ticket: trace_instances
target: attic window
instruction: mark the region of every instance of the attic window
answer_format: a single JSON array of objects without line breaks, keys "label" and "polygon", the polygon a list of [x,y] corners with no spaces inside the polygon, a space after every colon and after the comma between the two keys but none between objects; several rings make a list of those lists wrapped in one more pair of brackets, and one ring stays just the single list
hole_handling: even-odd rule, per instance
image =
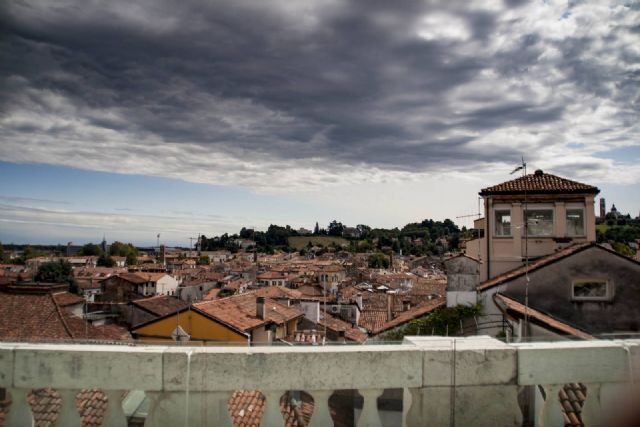
[{"label": "attic window", "polygon": [[578,280],[573,282],[572,287],[572,299],[578,301],[608,301],[612,299],[613,291],[613,286],[607,279],[587,279],[585,280]]}]

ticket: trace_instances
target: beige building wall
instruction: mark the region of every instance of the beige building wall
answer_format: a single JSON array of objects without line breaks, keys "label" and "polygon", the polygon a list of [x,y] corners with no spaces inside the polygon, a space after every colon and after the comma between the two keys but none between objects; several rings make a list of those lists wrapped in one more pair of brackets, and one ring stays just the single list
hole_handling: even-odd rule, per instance
[{"label": "beige building wall", "polygon": [[[483,230],[484,234],[482,238],[469,241],[466,245],[466,254],[480,261],[480,281],[484,281],[524,265],[527,255],[530,260],[547,255],[572,244],[596,241],[595,217],[595,196],[591,194],[585,195],[537,195],[533,196],[525,202],[521,196],[484,196],[486,218],[477,219],[474,225],[478,229]],[[535,224],[529,223],[530,233],[525,237],[525,210],[530,212],[534,210],[552,211],[553,216],[552,231],[547,235],[530,234]],[[584,232],[579,235],[571,235],[567,226],[567,210],[581,209],[583,213],[583,226]],[[496,211],[509,211],[511,216],[510,235],[496,235]]]}]

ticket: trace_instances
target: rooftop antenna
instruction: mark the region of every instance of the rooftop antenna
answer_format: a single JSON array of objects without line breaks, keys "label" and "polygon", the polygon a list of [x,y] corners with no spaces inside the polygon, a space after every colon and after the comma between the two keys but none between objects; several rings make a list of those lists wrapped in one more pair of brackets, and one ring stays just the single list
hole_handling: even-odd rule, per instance
[{"label": "rooftop antenna", "polygon": [[529,315],[528,311],[529,293],[529,287],[530,279],[528,273],[529,268],[528,245],[528,216],[527,218],[528,205],[527,194],[528,182],[526,178],[527,174],[527,165],[522,156],[521,160],[521,164],[510,173],[512,174],[520,170],[522,170],[524,181],[524,210],[523,214],[524,218],[525,248],[525,305],[524,328],[523,334],[526,334],[528,329]]},{"label": "rooftop antenna", "polygon": [[[480,205],[482,198],[478,196],[478,212],[475,214],[463,215],[454,217],[457,218],[455,219],[474,217],[481,218],[482,216]],[[482,257],[480,251],[481,239],[479,231],[476,239],[478,244],[478,253],[477,251],[478,257],[480,262],[482,262]],[[472,230],[475,230],[475,223],[473,227]]]},{"label": "rooftop antenna", "polygon": [[193,241],[196,240],[196,241],[199,240],[199,236],[198,238],[194,237],[190,237],[188,238],[190,241],[190,256],[192,255],[191,253],[193,250]]}]

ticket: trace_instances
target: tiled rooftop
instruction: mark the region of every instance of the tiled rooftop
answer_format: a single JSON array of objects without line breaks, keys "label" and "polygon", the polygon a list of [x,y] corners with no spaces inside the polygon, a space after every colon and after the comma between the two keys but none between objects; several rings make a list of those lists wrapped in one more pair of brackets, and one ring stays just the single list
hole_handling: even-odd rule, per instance
[{"label": "tiled rooftop", "polygon": [[149,298],[132,301],[132,304],[156,316],[160,317],[177,311],[187,307],[189,304],[173,296],[166,296],[162,295],[160,296],[156,296]]},{"label": "tiled rooftop", "polygon": [[[126,329],[114,325],[96,326],[89,324],[84,320],[69,313],[57,303],[57,299],[46,286],[40,285],[42,289],[38,290],[36,286],[15,285],[7,287],[4,291],[0,292],[0,312],[4,318],[0,324],[0,338],[6,340],[10,339],[27,340],[52,340],[85,339],[112,340],[127,339],[129,335]],[[29,289],[20,289],[24,287]]]},{"label": "tiled rooftop", "polygon": [[261,319],[256,316],[256,296],[252,292],[220,299],[193,304],[194,309],[214,318],[241,331],[248,331],[263,324],[270,321],[278,324],[282,324],[287,321],[303,315],[301,311],[294,307],[288,307],[278,303],[274,299],[265,298],[265,307],[266,319]]},{"label": "tiled rooftop", "polygon": [[520,194],[526,192],[530,194],[569,193],[584,193],[597,194],[600,190],[596,187],[546,173],[537,170],[534,174],[530,174],[496,185],[482,189],[479,195]]}]

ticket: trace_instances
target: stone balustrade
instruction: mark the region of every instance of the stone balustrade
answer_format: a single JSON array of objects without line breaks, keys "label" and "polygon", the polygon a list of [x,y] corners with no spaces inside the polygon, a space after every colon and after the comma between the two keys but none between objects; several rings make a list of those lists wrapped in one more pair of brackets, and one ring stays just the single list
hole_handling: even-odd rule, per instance
[{"label": "stone balustrade", "polygon": [[[32,408],[27,401],[30,390],[48,387],[56,389],[63,400],[55,423],[66,426],[80,425],[80,417],[75,398],[82,389],[100,389],[108,397],[103,425],[126,426],[128,415],[121,405],[133,389],[145,394],[149,407],[144,426],[229,426],[234,424],[228,401],[236,390],[259,390],[265,398],[261,423],[268,426],[299,425],[285,420],[282,414],[282,396],[289,391],[303,391],[312,397],[313,403],[309,426],[333,426],[337,411],[329,403],[336,390],[355,390],[360,399],[351,412],[353,424],[359,426],[403,425],[410,426],[518,426],[522,425],[561,426],[570,409],[563,408],[559,395],[566,384],[583,384],[586,390],[579,415],[586,426],[606,425],[607,418],[620,412],[627,396],[633,396],[635,383],[640,375],[640,341],[569,341],[550,343],[507,344],[488,337],[449,338],[437,337],[411,337],[397,345],[268,347],[228,347],[71,345],[0,343],[0,386],[8,391],[12,403],[5,410],[5,425],[32,425]],[[390,410],[379,403],[388,390],[399,390],[399,405]]]}]

